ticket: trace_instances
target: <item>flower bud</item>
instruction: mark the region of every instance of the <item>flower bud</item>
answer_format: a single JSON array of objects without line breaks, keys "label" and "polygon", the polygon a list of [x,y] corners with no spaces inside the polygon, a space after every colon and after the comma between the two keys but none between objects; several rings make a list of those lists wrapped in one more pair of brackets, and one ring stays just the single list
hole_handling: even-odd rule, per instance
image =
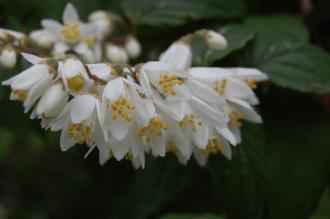
[{"label": "flower bud", "polygon": [[89,21],[93,23],[97,28],[98,33],[103,37],[109,34],[113,31],[114,27],[113,20],[112,21],[111,16],[109,13],[105,11],[100,10],[94,12],[89,15]]},{"label": "flower bud", "polygon": [[55,117],[59,115],[62,111],[66,104],[68,100],[68,93],[64,88],[62,84],[58,83],[54,84],[48,88],[48,90],[44,93],[39,102],[37,106],[37,114],[44,117],[49,118]]},{"label": "flower bud", "polygon": [[210,30],[205,33],[205,40],[208,46],[209,47],[213,49],[224,49],[226,48],[228,44],[226,39],[220,34],[214,31]]},{"label": "flower bud", "polygon": [[53,45],[54,41],[54,40],[50,33],[44,30],[34,30],[36,31],[32,31],[29,36],[32,42],[36,44],[39,47],[43,49],[48,49]]},{"label": "flower bud", "polygon": [[8,46],[3,49],[0,56],[0,65],[5,68],[12,68],[16,65],[17,59],[15,50],[10,46]]},{"label": "flower bud", "polygon": [[113,44],[108,44],[106,48],[106,56],[108,60],[112,62],[123,63],[127,63],[128,61],[128,55],[125,49],[121,47],[117,46]]},{"label": "flower bud", "polygon": [[133,36],[128,36],[125,43],[125,47],[130,57],[135,58],[139,56],[141,52],[141,46],[138,40]]},{"label": "flower bud", "polygon": [[191,67],[192,57],[192,51],[191,46],[183,42],[179,41],[177,41],[170,45],[170,46],[165,52],[160,55],[159,60],[163,62],[171,63],[175,68],[182,69],[186,69]]}]

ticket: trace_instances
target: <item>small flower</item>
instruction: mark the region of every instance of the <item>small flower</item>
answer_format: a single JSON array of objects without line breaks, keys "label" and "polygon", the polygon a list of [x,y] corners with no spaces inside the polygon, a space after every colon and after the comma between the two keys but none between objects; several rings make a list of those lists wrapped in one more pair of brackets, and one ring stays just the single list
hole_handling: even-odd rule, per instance
[{"label": "small flower", "polygon": [[[46,90],[53,79],[55,75],[55,69],[51,66],[45,63],[41,62],[39,63],[33,62],[34,65],[17,75],[8,80],[3,82],[2,84],[11,86],[12,91],[10,98],[12,100],[19,100],[24,102],[24,107],[27,112],[30,108],[39,98]],[[23,53],[23,57],[29,61],[34,61],[41,59],[32,55],[24,54]]]},{"label": "small flower", "polygon": [[66,88],[71,94],[75,95],[79,94],[86,93],[93,83],[89,78],[84,65],[81,61],[75,58],[69,58],[64,61],[64,62],[60,67],[59,71],[63,80],[64,84]]},{"label": "small flower", "polygon": [[208,46],[209,47],[213,49],[225,49],[228,45],[227,41],[221,34],[211,30],[207,30],[205,34],[205,40]]},{"label": "small flower", "polygon": [[93,52],[91,48],[94,44],[89,42],[93,42],[95,28],[93,24],[88,23],[86,24],[81,22],[77,12],[73,5],[69,3],[66,6],[63,15],[63,25],[54,20],[47,19],[42,21],[42,25],[44,29],[48,31],[53,37],[55,41],[54,50],[54,54],[62,54],[71,49],[72,49],[77,53],[85,58],[87,57],[86,61],[89,62],[94,61],[95,59]]},{"label": "small flower", "polygon": [[151,85],[162,95],[168,100],[187,100],[191,98],[191,94],[188,88],[186,87],[185,82],[186,79],[189,75],[185,72],[181,70],[175,69],[170,63],[162,62],[158,62],[148,62],[144,64],[141,68],[140,77],[141,85],[145,88],[147,93],[152,93]]},{"label": "small flower", "polygon": [[79,95],[72,99],[66,106],[61,114],[56,121],[51,127],[53,131],[61,130],[61,136],[60,145],[62,150],[65,151],[69,149],[76,144],[82,144],[86,143],[90,148],[95,144],[102,145],[106,140],[105,132],[104,130],[102,120],[102,114],[103,114],[100,100],[96,97],[92,95]]},{"label": "small flower", "polygon": [[126,50],[130,57],[135,58],[139,56],[141,52],[141,46],[139,42],[134,36],[131,35],[126,38],[125,46]]},{"label": "small flower", "polygon": [[106,47],[106,56],[109,61],[116,63],[127,63],[128,61],[128,55],[125,49],[119,46],[117,46],[113,44],[108,44]]},{"label": "small flower", "polygon": [[38,47],[44,49],[48,49],[52,47],[54,42],[54,38],[52,36],[48,31],[44,30],[34,30],[36,31],[32,31],[29,36],[30,40]]},{"label": "small flower", "polygon": [[0,58],[0,66],[4,67],[5,68],[10,68],[8,69],[15,67],[17,61],[16,52],[11,46],[7,46],[1,51]]},{"label": "small flower", "polygon": [[173,43],[165,52],[160,55],[159,61],[173,64],[173,68],[182,69],[186,69],[190,67],[191,65],[192,59],[192,55],[191,46],[183,42],[179,41]]}]

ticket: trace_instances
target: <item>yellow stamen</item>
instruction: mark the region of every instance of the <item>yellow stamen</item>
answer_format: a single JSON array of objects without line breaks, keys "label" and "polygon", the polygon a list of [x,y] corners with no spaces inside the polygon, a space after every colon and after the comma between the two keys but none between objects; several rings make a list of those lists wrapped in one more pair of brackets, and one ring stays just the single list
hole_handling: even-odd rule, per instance
[{"label": "yellow stamen", "polygon": [[163,73],[161,76],[161,78],[158,83],[161,87],[161,91],[166,94],[168,94],[174,96],[178,93],[173,89],[173,86],[178,85],[182,86],[184,83],[183,79],[178,78],[176,75],[171,75],[167,73]]},{"label": "yellow stamen", "polygon": [[78,24],[68,25],[70,24],[65,24],[62,29],[61,31],[64,37],[65,42],[69,44],[77,44],[79,42],[81,35],[80,29]]},{"label": "yellow stamen", "polygon": [[13,93],[18,99],[19,100],[23,102],[26,100],[28,92],[26,91],[28,90],[21,90],[17,89],[16,91],[15,89],[12,91]]},{"label": "yellow stamen", "polygon": [[81,91],[84,86],[84,80],[82,76],[81,75],[77,75],[73,77],[67,79],[67,83],[70,90],[77,92]]}]

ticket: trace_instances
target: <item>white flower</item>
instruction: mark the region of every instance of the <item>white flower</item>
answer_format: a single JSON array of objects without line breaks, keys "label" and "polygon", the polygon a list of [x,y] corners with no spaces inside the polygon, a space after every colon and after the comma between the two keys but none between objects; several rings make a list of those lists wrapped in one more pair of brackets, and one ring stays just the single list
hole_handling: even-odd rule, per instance
[{"label": "white flower", "polygon": [[142,86],[146,91],[147,95],[152,93],[151,85],[162,95],[164,96],[166,100],[174,101],[175,100],[187,100],[191,98],[191,94],[189,90],[185,85],[185,80],[189,75],[184,71],[179,69],[175,69],[170,63],[153,61],[154,62],[148,62],[144,64],[141,68],[140,77],[140,81]]},{"label": "white flower", "polygon": [[126,38],[125,46],[126,50],[128,53],[130,57],[135,58],[139,56],[141,52],[141,46],[139,42],[134,36],[131,35]]},{"label": "white flower", "polygon": [[70,91],[71,94],[75,95],[85,93],[87,92],[93,83],[94,82],[89,79],[88,74],[84,65],[81,61],[75,58],[69,58],[64,61],[64,63],[59,67],[59,71],[62,78],[65,86],[68,91]]},{"label": "white flower", "polygon": [[44,30],[35,30],[30,33],[29,37],[33,43],[34,43],[39,47],[43,49],[47,49],[51,48],[54,42],[54,38],[53,37],[48,31]]},{"label": "white flower", "polygon": [[[49,86],[49,85],[54,77],[55,69],[48,64],[40,63],[33,62],[34,65],[17,75],[8,80],[3,82],[2,84],[11,86],[12,92],[10,98],[12,100],[19,100],[24,102],[25,111],[28,111],[32,105],[36,102]],[[29,61],[33,61],[40,60],[40,58],[31,55],[23,54],[24,58]]]},{"label": "white flower", "polygon": [[208,46],[209,47],[213,49],[225,49],[228,45],[227,41],[221,34],[211,30],[208,30],[205,34],[205,40]]},{"label": "white flower", "polygon": [[57,41],[61,41],[66,43],[67,45],[71,47],[76,45],[82,41],[80,40],[82,40],[92,35],[93,30],[95,29],[93,25],[89,24],[84,24],[80,22],[78,14],[76,10],[72,4],[68,3],[65,8],[63,15],[63,19],[64,25],[61,24],[56,21],[52,20],[47,20],[47,19],[42,21],[42,26],[54,36]]},{"label": "white flower", "polygon": [[106,56],[109,61],[116,63],[127,63],[128,61],[128,55],[125,49],[119,46],[117,46],[113,44],[108,44],[106,47]]},{"label": "white flower", "polygon": [[7,46],[1,51],[0,58],[0,66],[4,67],[5,68],[11,68],[15,67],[17,61],[16,52],[11,46]]},{"label": "white flower", "polygon": [[62,150],[65,151],[69,149],[76,144],[81,144],[85,143],[91,147],[95,144],[100,145],[104,144],[107,140],[105,134],[102,121],[102,113],[103,115],[100,99],[92,95],[79,95],[72,99],[66,106],[61,114],[51,128],[54,131],[62,130],[61,134],[60,145]]},{"label": "white flower", "polygon": [[44,29],[48,31],[53,37],[55,41],[54,50],[54,54],[62,54],[71,49],[72,49],[80,55],[86,58],[86,62],[93,62],[95,59],[93,51],[90,47],[94,47],[94,32],[95,28],[93,24],[89,23],[85,24],[80,21],[76,10],[73,5],[69,3],[66,6],[63,15],[63,19],[64,25],[54,20],[47,19],[42,21],[42,25]]},{"label": "white flower", "polygon": [[191,65],[192,59],[192,55],[191,46],[183,42],[179,41],[178,41],[174,43],[165,51],[165,52],[160,55],[159,61],[168,63],[172,64],[174,68],[179,69],[186,69],[190,67]]},{"label": "white flower", "polygon": [[69,95],[68,97],[68,93],[65,89],[64,86],[60,83],[54,83],[54,84],[50,86],[44,94],[43,94],[36,107],[36,114],[39,116],[46,118],[53,118],[59,116],[68,101]]},{"label": "white flower", "polygon": [[98,34],[101,38],[103,38],[108,35],[113,31],[114,27],[113,21],[110,14],[108,12],[100,10],[92,12],[87,19],[96,26]]}]

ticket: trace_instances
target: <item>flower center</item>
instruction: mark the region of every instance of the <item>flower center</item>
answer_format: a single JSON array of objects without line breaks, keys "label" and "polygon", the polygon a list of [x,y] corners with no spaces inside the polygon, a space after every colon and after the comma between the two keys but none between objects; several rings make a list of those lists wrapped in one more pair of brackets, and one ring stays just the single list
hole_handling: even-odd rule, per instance
[{"label": "flower center", "polygon": [[183,129],[186,127],[190,127],[194,133],[195,131],[196,133],[196,123],[198,126],[202,126],[203,122],[201,119],[196,119],[194,114],[190,114],[190,115],[185,117],[184,119],[179,122],[179,126],[182,130]]},{"label": "flower center", "polygon": [[183,85],[184,83],[184,81],[176,76],[177,75],[171,75],[167,73],[163,73],[161,76],[161,78],[158,83],[161,87],[162,92],[166,94],[171,94],[169,95],[175,96],[176,94],[176,92],[173,88],[174,85]]},{"label": "flower center", "polygon": [[257,89],[257,81],[255,79],[251,78],[252,79],[245,79],[245,82],[253,89]]},{"label": "flower center", "polygon": [[89,143],[93,142],[93,137],[90,132],[91,132],[92,128],[89,126],[85,124],[70,124],[68,130],[68,137],[77,141],[78,144],[82,144],[85,142],[89,142]]},{"label": "flower center", "polygon": [[215,154],[220,153],[223,149],[224,147],[217,138],[211,138],[208,143],[207,147],[201,151],[203,151],[203,153],[207,154],[212,153],[210,154]]},{"label": "flower center", "polygon": [[127,100],[127,98],[123,97],[121,97],[117,99],[117,101],[111,104],[111,108],[113,113],[112,116],[112,120],[116,120],[119,117],[126,120],[128,122],[130,122],[132,119],[131,111],[135,108],[135,105]]},{"label": "flower center", "polygon": [[84,80],[82,76],[81,75],[77,75],[73,77],[67,79],[67,83],[70,90],[77,92],[81,91],[84,86]]},{"label": "flower center", "polygon": [[156,136],[160,137],[163,136],[163,131],[167,129],[168,127],[167,123],[166,122],[162,122],[160,118],[155,118],[151,119],[148,126],[147,127],[143,127],[139,129],[139,135],[140,137],[145,139],[146,143],[150,143],[151,142],[151,138],[152,136]]},{"label": "flower center", "polygon": [[166,153],[176,153],[177,151],[177,147],[176,147],[174,142],[172,141],[168,141],[166,149]]},{"label": "flower center", "polygon": [[61,31],[64,37],[66,43],[70,44],[74,44],[78,43],[79,40],[81,35],[79,25],[77,24],[69,25],[71,24],[65,24],[62,29]]},{"label": "flower center", "polygon": [[216,81],[214,84],[214,90],[220,94],[222,96],[226,95],[225,94],[225,90],[227,86],[228,82],[227,79],[224,79],[220,81]]},{"label": "flower center", "polygon": [[26,91],[28,90],[21,90],[17,89],[16,91],[15,89],[12,91],[13,93],[18,99],[19,100],[23,102],[26,100],[28,92]]},{"label": "flower center", "polygon": [[95,44],[95,42],[94,38],[90,37],[89,37],[85,39],[85,43],[86,43],[88,47],[92,48]]},{"label": "flower center", "polygon": [[242,125],[242,121],[244,118],[244,117],[243,113],[239,112],[241,113],[235,111],[231,111],[229,115],[230,121],[236,123],[240,128]]}]

